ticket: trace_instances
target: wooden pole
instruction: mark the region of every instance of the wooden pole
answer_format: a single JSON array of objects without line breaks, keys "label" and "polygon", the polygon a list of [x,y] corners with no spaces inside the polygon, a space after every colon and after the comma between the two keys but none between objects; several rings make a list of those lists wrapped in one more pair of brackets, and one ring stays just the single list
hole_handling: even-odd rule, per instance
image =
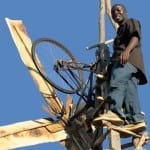
[{"label": "wooden pole", "polygon": [[118,24],[113,21],[111,13],[111,0],[105,0],[106,10],[106,12],[110,20],[110,22],[111,22],[113,27],[115,31],[117,31],[118,25]]},{"label": "wooden pole", "polygon": [[105,19],[105,14],[107,14],[113,27],[116,32],[118,27],[118,24],[115,23],[112,18],[111,13],[111,0],[100,0],[100,5],[99,20],[99,42],[101,43],[105,42],[106,38]]},{"label": "wooden pole", "polygon": [[105,42],[105,0],[100,0],[100,5],[99,18],[99,42],[101,43]]}]

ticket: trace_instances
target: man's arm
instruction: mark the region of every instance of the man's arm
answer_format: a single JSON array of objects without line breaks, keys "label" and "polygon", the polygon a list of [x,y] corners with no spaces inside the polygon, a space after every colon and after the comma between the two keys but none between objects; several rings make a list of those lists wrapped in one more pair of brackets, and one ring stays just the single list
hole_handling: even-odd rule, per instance
[{"label": "man's arm", "polygon": [[128,61],[130,54],[131,51],[137,46],[138,42],[138,40],[139,40],[137,36],[133,36],[130,41],[128,45],[125,50],[121,53],[120,58],[120,63],[122,64],[126,64]]}]

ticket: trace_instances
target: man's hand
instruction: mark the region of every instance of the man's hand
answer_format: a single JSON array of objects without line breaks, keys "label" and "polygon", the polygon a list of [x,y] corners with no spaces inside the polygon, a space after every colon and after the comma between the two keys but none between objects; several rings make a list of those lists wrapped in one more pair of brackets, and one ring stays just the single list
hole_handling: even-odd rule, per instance
[{"label": "man's hand", "polygon": [[128,61],[130,54],[130,52],[125,50],[125,51],[122,52],[120,56],[120,63],[122,64],[126,64]]}]

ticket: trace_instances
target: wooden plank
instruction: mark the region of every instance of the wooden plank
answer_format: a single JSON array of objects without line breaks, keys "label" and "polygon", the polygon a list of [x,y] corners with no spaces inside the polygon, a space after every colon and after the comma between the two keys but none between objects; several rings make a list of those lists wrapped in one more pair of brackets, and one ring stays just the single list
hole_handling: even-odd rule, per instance
[{"label": "wooden plank", "polygon": [[102,123],[104,125],[120,133],[120,137],[122,138],[134,136],[133,137],[141,138],[141,135],[138,134],[128,130],[121,127],[120,127],[113,125],[108,121],[103,120]]},{"label": "wooden plank", "polygon": [[143,150],[143,145],[145,144],[148,137],[148,134],[146,132],[142,134],[144,135],[141,136],[141,138],[133,138],[133,143],[136,150]]},{"label": "wooden plank", "polygon": [[3,137],[11,134],[15,134],[15,133],[23,131],[28,130],[35,128],[37,128],[48,125],[52,124],[52,122],[47,119],[40,119],[36,120],[32,121],[33,120],[28,121],[15,123],[11,125],[0,126],[0,137]]},{"label": "wooden plank", "polygon": [[110,134],[110,149],[117,150],[121,150],[120,137],[120,136],[119,132],[115,131],[116,130],[111,129]]},{"label": "wooden plank", "polygon": [[53,104],[54,109],[61,113],[62,111],[62,103],[58,97],[55,93],[55,92],[52,86],[49,84],[41,77],[32,60],[31,53],[32,42],[28,34],[27,33],[26,29],[22,21],[23,20],[12,20],[8,18],[5,18],[5,20],[7,24],[11,34],[13,40],[16,46],[22,61],[29,71],[39,90],[41,92],[49,106],[50,106]]},{"label": "wooden plank", "polygon": [[[66,139],[68,135],[67,134],[64,129],[62,125],[58,123],[56,124],[55,124],[51,121],[47,119],[39,119],[34,121],[32,120],[23,122],[19,122],[11,125],[3,126],[0,127],[0,149],[4,150],[9,149],[16,149],[14,148],[29,146],[43,143],[60,141]],[[48,130],[50,129],[54,129],[55,126],[55,131]],[[59,127],[61,126],[62,128]]]}]

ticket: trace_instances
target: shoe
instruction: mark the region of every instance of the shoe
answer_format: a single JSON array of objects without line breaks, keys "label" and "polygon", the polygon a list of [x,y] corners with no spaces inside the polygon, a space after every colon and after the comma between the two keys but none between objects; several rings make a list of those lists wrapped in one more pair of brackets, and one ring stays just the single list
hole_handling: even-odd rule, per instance
[{"label": "shoe", "polygon": [[145,122],[141,122],[139,123],[132,124],[126,125],[125,124],[124,129],[137,133],[141,132],[147,129],[145,128],[147,127]]},{"label": "shoe", "polygon": [[110,122],[114,125],[115,125],[119,126],[124,124],[124,121],[116,114],[110,111],[109,111],[106,113],[101,115],[93,120],[93,125],[98,126],[99,126],[102,120],[105,120]]},{"label": "shoe", "polygon": [[97,72],[96,77],[100,79],[104,79],[104,75],[102,73],[98,73]]},{"label": "shoe", "polygon": [[104,98],[101,96],[97,96],[96,99],[100,101],[104,101]]}]

